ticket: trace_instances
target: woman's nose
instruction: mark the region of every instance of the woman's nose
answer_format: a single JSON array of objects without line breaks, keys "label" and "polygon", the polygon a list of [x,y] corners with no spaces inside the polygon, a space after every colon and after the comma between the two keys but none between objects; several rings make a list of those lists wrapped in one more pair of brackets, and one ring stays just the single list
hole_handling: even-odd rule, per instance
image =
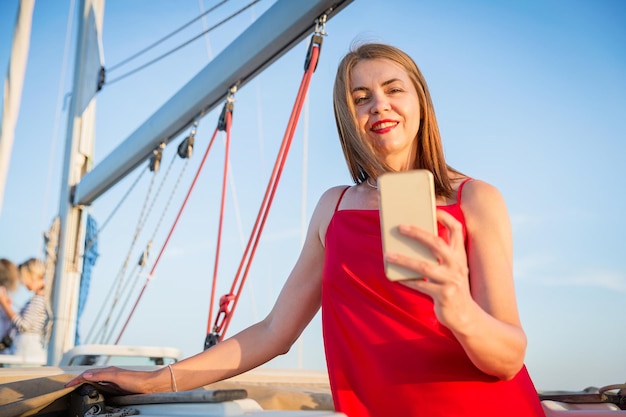
[{"label": "woman's nose", "polygon": [[370,108],[372,114],[378,114],[390,110],[390,104],[387,96],[383,94],[373,94],[371,102],[371,110]]}]

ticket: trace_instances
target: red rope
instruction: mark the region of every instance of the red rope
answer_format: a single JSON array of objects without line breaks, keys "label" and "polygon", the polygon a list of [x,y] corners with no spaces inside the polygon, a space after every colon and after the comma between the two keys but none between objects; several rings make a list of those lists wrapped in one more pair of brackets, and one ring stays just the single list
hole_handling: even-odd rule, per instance
[{"label": "red rope", "polygon": [[208,323],[207,324],[207,334],[211,332],[212,315],[214,304],[214,296],[216,292],[216,287],[218,271],[219,257],[221,245],[224,213],[228,174],[230,143],[230,131],[232,119],[232,111],[225,111],[225,123],[226,137],[224,163],[224,167],[222,188],[220,212],[219,222],[214,265],[212,288],[210,300]]},{"label": "red rope", "polygon": [[126,321],[123,326],[114,344],[118,344],[130,321],[135,312],[140,300],[142,297],[154,273],[162,255],[184,210],[184,209],[193,190],[211,148],[217,135],[218,130],[217,127],[211,139],[198,169],[196,173],[181,207],[162,247],[139,294]]},{"label": "red rope", "polygon": [[[263,229],[282,173],[286,159],[297,125],[312,75],[316,68],[320,45],[312,45],[311,57],[302,80],[286,130],[269,183],[249,240],[231,288],[231,293],[222,297],[220,313],[217,317],[213,330],[218,336],[218,340],[222,341],[231,320],[234,311],[237,305],[245,282]],[[233,304],[230,310],[227,305]]]},{"label": "red rope", "polygon": [[[222,340],[230,322],[233,313],[237,305],[264,227],[286,160],[293,138],[312,75],[315,70],[319,54],[320,45],[312,43],[307,60],[307,65],[277,158],[276,162],[249,240],[231,288],[231,293],[221,297],[219,314],[218,314],[212,331],[219,334],[219,341]],[[145,282],[115,342],[118,344],[128,325],[152,277],[192,192],[219,130],[218,126],[213,135],[186,196],[165,241]],[[220,251],[227,182],[228,165],[230,142],[230,127],[232,119],[232,113],[227,111],[225,115],[227,133],[221,206],[213,277],[212,294],[210,303],[209,322],[207,328],[207,335],[211,330],[210,325],[212,318]],[[229,307],[232,302],[232,308]]]}]

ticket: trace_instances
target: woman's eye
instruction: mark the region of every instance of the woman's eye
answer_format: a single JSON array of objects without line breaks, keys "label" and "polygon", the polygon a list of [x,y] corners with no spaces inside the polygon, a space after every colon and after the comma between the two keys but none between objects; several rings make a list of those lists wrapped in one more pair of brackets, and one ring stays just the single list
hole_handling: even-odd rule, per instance
[{"label": "woman's eye", "polygon": [[354,104],[356,104],[356,105],[364,103],[366,101],[368,97],[366,96],[359,96],[354,98]]}]

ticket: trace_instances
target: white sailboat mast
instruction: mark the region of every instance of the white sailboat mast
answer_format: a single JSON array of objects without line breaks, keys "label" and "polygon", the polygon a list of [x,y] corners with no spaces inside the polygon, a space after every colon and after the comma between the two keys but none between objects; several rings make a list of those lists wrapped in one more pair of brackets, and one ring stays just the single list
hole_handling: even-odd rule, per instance
[{"label": "white sailboat mast", "polygon": [[52,290],[52,332],[49,344],[48,364],[53,365],[58,363],[63,353],[74,346],[80,277],[82,269],[82,247],[85,231],[85,214],[84,207],[72,204],[72,194],[75,186],[90,169],[93,159],[96,102],[94,97],[98,87],[98,74],[101,63],[99,48],[99,35],[104,13],[104,0],[80,0],[78,6],[78,26],[72,95],[68,116],[64,161],[60,195],[59,214],[61,227],[54,284]]}]

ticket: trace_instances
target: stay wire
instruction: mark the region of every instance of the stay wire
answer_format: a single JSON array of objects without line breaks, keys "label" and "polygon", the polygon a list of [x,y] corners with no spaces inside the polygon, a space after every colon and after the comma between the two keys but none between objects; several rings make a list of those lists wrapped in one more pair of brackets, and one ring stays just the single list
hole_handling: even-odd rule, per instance
[{"label": "stay wire", "polygon": [[[141,210],[139,217],[131,243],[126,255],[126,257],[110,289],[109,295],[105,300],[111,299],[111,295],[117,290],[113,298],[112,305],[116,304],[117,300],[118,300],[124,283],[124,279],[131,255],[136,244],[144,222],[146,210],[148,209],[150,199],[156,180],[157,171],[155,171],[151,178]],[[92,333],[95,328],[95,324],[87,337],[88,341],[90,338]],[[103,309],[106,307],[103,303]]]},{"label": "stay wire", "polygon": [[[127,268],[133,251],[139,236],[145,225],[163,188],[165,181],[168,177],[177,155],[174,155],[155,193],[151,198],[158,170],[155,170],[140,214],[131,246],[128,251],[124,262],[113,283],[97,317],[103,317],[104,317],[104,322],[94,337],[97,339],[99,334],[101,344],[104,343],[110,320],[114,313],[120,298],[125,291],[129,284],[131,277],[135,276],[137,266],[134,267],[126,279]],[[150,169],[145,169],[127,192],[122,201],[127,197],[143,175]],[[107,304],[106,300],[110,300],[109,312],[106,316],[102,316]],[[95,323],[87,338],[89,340],[93,331],[96,327]],[[116,295],[113,295],[113,290],[117,287]],[[162,151],[162,144],[158,149]],[[121,202],[116,209],[121,205]],[[98,232],[104,227],[104,225]]]},{"label": "stay wire", "polygon": [[114,343],[114,344],[118,344],[134,314],[141,299],[149,283],[153,276],[159,262],[179,221],[197,181],[211,149],[218,132],[218,128],[217,127],[208,145],[202,160],[181,206],[172,226],[158,255],[149,273],[139,294],[136,299],[134,304],[127,318]]},{"label": "stay wire", "polygon": [[[148,244],[142,255],[145,262],[139,264],[139,270],[135,273],[136,279],[132,280],[132,285],[129,289],[125,290],[126,296],[125,302],[121,305],[125,306],[129,305],[132,293],[134,292],[141,276],[146,267],[150,249],[158,231],[159,231],[169,207],[178,188],[189,164],[190,159],[186,158],[185,164],[181,170],[174,186],[167,201],[155,228],[152,235],[148,241]],[[106,338],[105,343],[109,343],[113,336],[114,331],[118,326],[123,315],[123,311],[120,310],[116,319],[111,327],[111,330],[109,334]],[[175,160],[178,154],[174,154],[173,160]]]},{"label": "stay wire", "polygon": [[242,8],[221,21],[185,42],[171,50],[144,64],[122,75],[112,79],[106,82],[105,85],[110,85],[123,79],[161,60],[205,35],[207,33],[215,29],[243,12],[261,0],[253,0],[252,2]]},{"label": "stay wire", "polygon": [[[156,179],[156,171],[150,180],[150,184],[146,193],[137,224],[130,247],[122,265],[109,289],[109,293],[105,299],[96,318],[104,318],[104,322],[99,328],[94,322],[87,336],[87,341],[98,340],[99,336],[101,342],[111,316],[119,299],[120,295],[123,290],[126,273],[131,254],[139,237],[142,228],[145,222],[146,210],[150,210],[148,205]],[[122,203],[139,182],[148,169],[144,169],[140,174],[123,197],[122,200],[114,210],[117,211]],[[103,315],[106,308],[107,300],[112,300],[108,315]],[[109,217],[98,231],[96,236],[100,233],[111,217]],[[117,291],[114,294],[116,287]],[[95,335],[92,334],[96,331]]]},{"label": "stay wire", "polygon": [[102,225],[97,231],[93,237],[87,242],[84,252],[86,252],[96,240],[99,235],[105,228],[121,207],[145,173],[149,170],[146,169],[142,170],[134,182],[129,188],[125,194],[120,200],[114,209],[110,212],[108,217],[105,220]]},{"label": "stay wire", "polygon": [[222,0],[222,1],[203,13],[191,20],[174,31],[129,57],[114,65],[108,68],[108,71],[113,71],[118,68],[124,65],[142,55],[165,41],[183,30],[193,23],[210,13],[219,7],[224,4],[230,0]]}]

